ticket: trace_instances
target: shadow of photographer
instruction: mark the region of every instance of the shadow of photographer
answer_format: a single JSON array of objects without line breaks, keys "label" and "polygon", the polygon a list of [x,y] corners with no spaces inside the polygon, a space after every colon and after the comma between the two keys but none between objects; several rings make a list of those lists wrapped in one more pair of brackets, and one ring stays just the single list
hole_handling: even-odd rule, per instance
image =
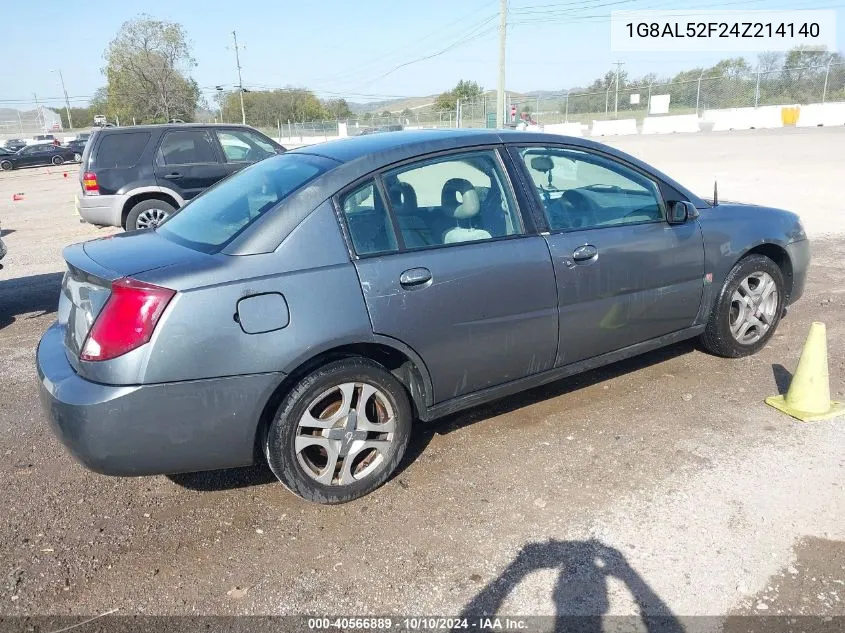
[{"label": "shadow of photographer", "polygon": [[506,599],[529,574],[539,570],[557,569],[558,573],[552,596],[556,612],[555,631],[598,633],[604,631],[603,617],[609,610],[609,578],[615,578],[624,584],[636,603],[642,624],[648,633],[682,633],[684,628],[668,607],[631,566],[621,552],[596,540],[582,541],[550,541],[527,544],[501,574],[482,589],[465,607],[460,617],[476,618],[498,614]]}]

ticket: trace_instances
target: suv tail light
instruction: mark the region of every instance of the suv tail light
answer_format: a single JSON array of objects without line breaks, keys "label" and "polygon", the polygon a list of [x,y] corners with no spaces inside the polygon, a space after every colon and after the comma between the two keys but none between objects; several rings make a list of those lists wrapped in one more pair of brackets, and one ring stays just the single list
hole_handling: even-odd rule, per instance
[{"label": "suv tail light", "polygon": [[94,323],[85,341],[79,359],[86,361],[103,361],[115,358],[139,347],[149,341],[160,317],[176,291],[128,278],[122,278],[113,282],[110,296]]},{"label": "suv tail light", "polygon": [[84,172],[82,182],[84,195],[99,195],[99,187],[96,174],[93,172]]}]

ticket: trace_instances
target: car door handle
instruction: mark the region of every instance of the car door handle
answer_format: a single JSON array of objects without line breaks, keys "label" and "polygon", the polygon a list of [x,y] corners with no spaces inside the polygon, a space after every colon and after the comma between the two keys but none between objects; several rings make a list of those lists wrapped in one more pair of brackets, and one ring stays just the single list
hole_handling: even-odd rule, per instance
[{"label": "car door handle", "polygon": [[174,172],[174,173],[167,174],[163,176],[163,178],[173,180],[177,180],[182,178],[184,176],[180,173],[178,173]]},{"label": "car door handle", "polygon": [[591,245],[582,245],[574,250],[572,256],[576,262],[583,262],[591,260],[597,256],[598,252],[595,246]]},{"label": "car door handle", "polygon": [[401,287],[408,289],[419,287],[429,282],[432,278],[431,272],[427,268],[421,267],[419,268],[413,268],[402,272],[399,279]]}]

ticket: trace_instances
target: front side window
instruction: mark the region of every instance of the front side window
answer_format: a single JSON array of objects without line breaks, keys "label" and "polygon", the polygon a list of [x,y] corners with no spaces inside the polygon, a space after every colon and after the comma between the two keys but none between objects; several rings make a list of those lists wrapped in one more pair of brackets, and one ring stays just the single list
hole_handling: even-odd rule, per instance
[{"label": "front side window", "polygon": [[403,167],[386,173],[383,178],[393,211],[405,245],[409,249],[486,240],[522,234],[522,225],[494,151],[486,150],[442,157]]},{"label": "front side window", "polygon": [[217,252],[250,224],[275,207],[283,200],[315,178],[337,164],[332,160],[318,156],[302,154],[284,154],[255,164],[222,181],[195,198],[157,229],[162,235],[182,244],[206,252]]},{"label": "front side window", "polygon": [[373,180],[371,180],[342,196],[341,201],[341,207],[354,248],[358,255],[363,255],[388,252],[397,250],[397,242],[391,221],[384,202]]},{"label": "front side window", "polygon": [[169,165],[206,164],[218,162],[211,134],[205,130],[180,130],[166,133],[158,153],[159,163]]},{"label": "front side window", "polygon": [[260,135],[244,130],[218,130],[216,133],[228,162],[256,162],[277,153],[275,147]]},{"label": "front side window", "polygon": [[542,203],[551,230],[574,230],[648,222],[662,221],[665,216],[662,199],[656,183],[638,172],[620,163],[593,153],[573,149],[532,147],[522,149],[521,154]]}]

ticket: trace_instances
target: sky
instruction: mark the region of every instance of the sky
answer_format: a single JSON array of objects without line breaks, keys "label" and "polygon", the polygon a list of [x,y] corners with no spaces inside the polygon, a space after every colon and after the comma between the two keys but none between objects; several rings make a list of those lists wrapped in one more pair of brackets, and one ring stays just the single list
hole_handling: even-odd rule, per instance
[{"label": "sky", "polygon": [[[191,40],[196,64],[192,74],[208,98],[214,94],[216,84],[229,88],[237,84],[232,31],[237,30],[244,86],[258,89],[291,86],[311,88],[322,98],[341,96],[352,102],[435,94],[453,87],[459,79],[475,80],[486,88],[495,88],[497,80],[499,0],[374,0],[342,1],[244,0],[222,2],[218,0],[145,0],[98,3],[89,11],[58,1],[0,0],[0,23],[4,23],[2,48],[7,54],[0,70],[0,106],[31,110],[36,94],[40,103],[58,107],[63,100],[57,70],[61,70],[72,105],[84,106],[95,90],[104,83],[103,53],[123,22],[144,14],[182,24]],[[693,5],[679,0],[509,0],[510,17],[507,35],[506,89],[514,91],[559,90],[586,85],[621,61],[631,77],[653,72],[665,77],[688,68],[712,64],[731,53],[613,53],[610,46],[609,19],[611,10],[712,8],[720,5],[727,9],[837,9],[837,46],[845,49],[845,0],[710,0]],[[33,43],[34,33],[52,33],[55,44]],[[49,30],[32,30],[33,25],[50,23]]]}]

